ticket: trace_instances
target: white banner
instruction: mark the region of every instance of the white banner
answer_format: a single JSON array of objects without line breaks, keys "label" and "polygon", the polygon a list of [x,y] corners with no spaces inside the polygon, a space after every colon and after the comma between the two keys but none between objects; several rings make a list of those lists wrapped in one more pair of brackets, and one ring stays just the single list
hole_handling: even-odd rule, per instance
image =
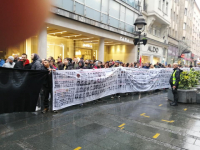
[{"label": "white banner", "polygon": [[169,81],[170,77],[172,73],[173,69],[169,68],[155,69],[144,69],[126,68],[118,67],[120,68],[99,69],[91,70],[85,69],[87,70],[72,70],[62,71],[62,70],[54,72],[53,77],[53,110],[58,110],[74,105],[84,103],[95,100],[110,95],[118,93],[137,92],[147,91],[152,90],[166,88],[170,88]]}]

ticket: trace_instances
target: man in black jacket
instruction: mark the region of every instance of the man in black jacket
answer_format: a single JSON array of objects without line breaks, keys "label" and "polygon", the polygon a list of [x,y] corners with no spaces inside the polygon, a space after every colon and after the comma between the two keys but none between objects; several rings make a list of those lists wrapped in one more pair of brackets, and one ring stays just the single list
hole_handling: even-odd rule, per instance
[{"label": "man in black jacket", "polygon": [[[49,73],[45,80],[44,81],[42,89],[43,89],[44,93],[44,111],[43,109],[42,113],[46,113],[49,109],[49,94],[53,95],[52,94],[52,71],[56,71],[55,70],[54,68],[50,66],[50,64],[49,60],[45,59],[44,62],[44,63],[41,68],[41,70],[48,71],[49,71]],[[52,100],[52,95],[51,98]]]},{"label": "man in black jacket", "polygon": [[27,58],[27,54],[23,53],[22,55],[22,59],[20,61],[16,62],[15,66],[14,67],[14,68],[19,69],[31,69],[31,66],[28,59]]},{"label": "man in black jacket", "polygon": [[178,67],[178,64],[176,63],[174,63],[173,66],[174,69],[172,70],[174,70],[171,76],[170,81],[169,80],[172,90],[172,92],[174,96],[174,102],[169,104],[172,106],[178,106],[178,95],[177,90],[179,85],[180,79],[180,75],[181,71]]},{"label": "man in black jacket", "polygon": [[33,53],[31,56],[31,58],[33,61],[31,64],[31,70],[41,70],[42,65],[41,64],[42,61],[41,60],[39,56],[39,55]]}]

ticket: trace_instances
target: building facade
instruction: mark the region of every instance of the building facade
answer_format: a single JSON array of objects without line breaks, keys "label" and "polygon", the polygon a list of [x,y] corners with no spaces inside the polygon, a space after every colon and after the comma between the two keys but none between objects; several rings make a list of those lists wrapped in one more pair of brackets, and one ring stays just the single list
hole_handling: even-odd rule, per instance
[{"label": "building facade", "polygon": [[169,64],[173,64],[173,63],[178,61],[179,51],[178,47],[179,41],[178,32],[179,28],[179,24],[180,3],[178,0],[172,0],[171,3],[172,1],[171,7],[169,11],[171,12],[170,19],[171,17],[171,22],[170,24],[168,38],[169,39],[168,46],[169,44],[168,50],[167,63]]},{"label": "building facade", "polygon": [[141,51],[142,61],[146,63],[147,62],[149,62],[153,64],[160,63],[166,65],[167,61],[168,41],[168,32],[170,24],[170,17],[171,11],[170,13],[171,4],[171,0],[159,0],[152,2],[152,0],[143,0],[142,2],[143,10],[142,12],[147,22],[147,27],[146,25],[145,33],[147,33],[148,43],[146,46],[142,46]]},{"label": "building facade", "polygon": [[200,51],[199,46],[200,48],[200,10],[195,0],[194,5],[193,14],[192,29],[192,41],[191,50],[193,54],[194,63],[195,67],[197,65],[197,61],[199,61]]},{"label": "building facade", "polygon": [[135,28],[133,24],[138,16],[139,10],[138,0],[54,0],[50,11],[52,15],[46,20],[46,24],[42,30],[35,36],[28,39],[22,43],[16,46],[6,49],[4,54],[5,58],[11,55],[19,54],[20,55],[24,52],[28,54],[28,58],[30,59],[31,53],[38,53],[42,59],[51,56],[55,58],[61,57],[62,58],[70,57],[71,58],[78,57],[76,58],[93,59],[97,59],[102,61],[106,61],[111,59],[118,60],[125,62],[132,62],[136,61],[136,48],[133,43],[134,32]]}]

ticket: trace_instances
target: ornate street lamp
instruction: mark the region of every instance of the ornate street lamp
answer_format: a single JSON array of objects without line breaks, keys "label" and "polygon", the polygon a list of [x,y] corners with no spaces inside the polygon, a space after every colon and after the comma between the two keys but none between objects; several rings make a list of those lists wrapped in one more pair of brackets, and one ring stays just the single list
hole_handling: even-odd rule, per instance
[{"label": "ornate street lamp", "polygon": [[[145,30],[145,26],[147,25],[146,21],[141,13],[136,20],[134,24],[135,26],[135,33],[138,37],[139,35],[139,38],[135,38],[134,41],[134,45],[138,45],[138,51],[137,58],[137,62],[139,62],[140,49],[140,45],[141,43],[139,42],[143,42],[144,45],[146,45],[147,41],[147,39],[145,38],[143,40],[139,39],[141,38],[141,33]],[[144,34],[144,38],[145,36],[146,37],[146,34]]]}]

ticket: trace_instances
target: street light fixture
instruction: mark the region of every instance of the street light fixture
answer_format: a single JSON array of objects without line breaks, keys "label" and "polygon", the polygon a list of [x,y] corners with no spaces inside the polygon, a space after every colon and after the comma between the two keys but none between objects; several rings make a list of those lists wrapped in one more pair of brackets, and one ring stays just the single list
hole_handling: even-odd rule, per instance
[{"label": "street light fixture", "polygon": [[[136,32],[134,33],[140,37],[138,39],[134,39],[134,44],[137,45],[138,45],[138,51],[137,58],[137,62],[139,62],[140,48],[140,42],[142,42],[140,38],[141,38],[141,33],[145,30],[145,26],[147,25],[146,21],[142,14],[140,14],[136,20],[134,24],[135,26],[135,30]],[[144,38],[146,35],[147,34],[144,34]],[[145,38],[144,40],[147,42],[147,41]]]}]

